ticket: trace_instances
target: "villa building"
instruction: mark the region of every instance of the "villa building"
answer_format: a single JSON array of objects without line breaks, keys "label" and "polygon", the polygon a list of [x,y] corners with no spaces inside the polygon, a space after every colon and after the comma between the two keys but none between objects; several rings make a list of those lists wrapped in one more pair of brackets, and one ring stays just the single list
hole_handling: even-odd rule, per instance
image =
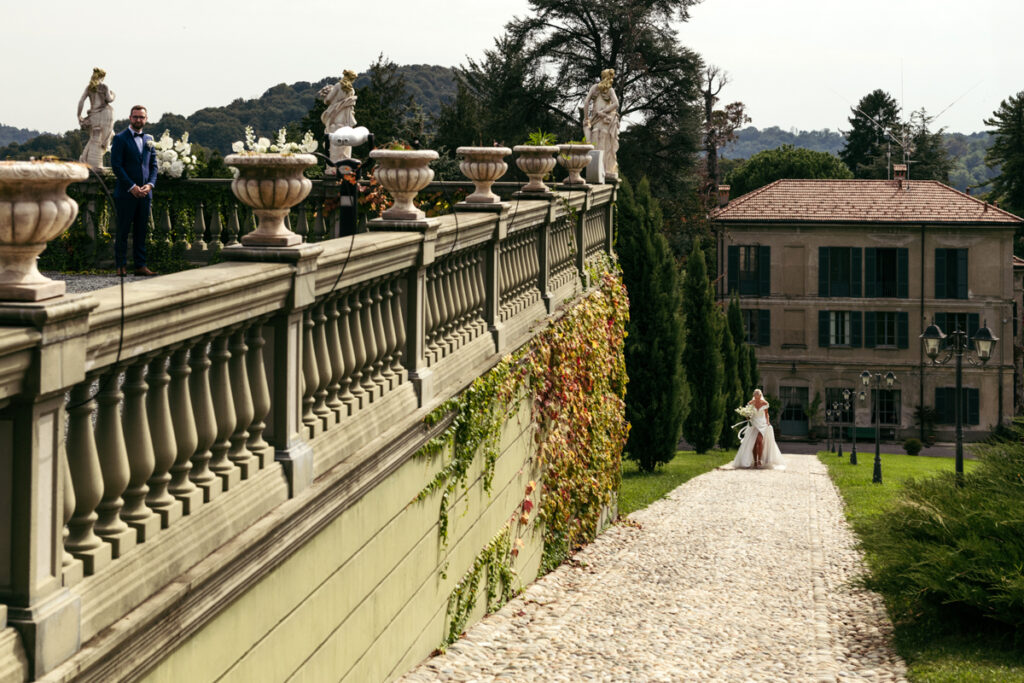
[{"label": "villa building", "polygon": [[[712,212],[720,233],[719,297],[739,294],[750,345],[755,344],[764,390],[782,406],[777,427],[782,436],[799,437],[826,421],[825,408],[842,403],[844,388],[861,397],[839,415],[839,423],[859,425],[862,438],[872,430],[876,408],[883,438],[903,438],[920,435],[951,439],[955,420],[955,363],[932,365],[918,337],[929,323],[936,322],[947,334],[960,327],[971,335],[986,324],[998,339],[991,361],[979,368],[969,362],[974,352],[965,353],[963,365],[963,408],[965,436],[978,439],[1013,416],[1015,391],[1014,353],[1018,329],[1013,253],[1013,236],[1023,219],[938,182],[907,180],[905,166],[896,165],[894,180],[780,180],[724,204]],[[892,389],[867,391],[859,380],[864,371],[896,374]],[[934,424],[925,435],[916,418],[918,406],[932,409]]]}]

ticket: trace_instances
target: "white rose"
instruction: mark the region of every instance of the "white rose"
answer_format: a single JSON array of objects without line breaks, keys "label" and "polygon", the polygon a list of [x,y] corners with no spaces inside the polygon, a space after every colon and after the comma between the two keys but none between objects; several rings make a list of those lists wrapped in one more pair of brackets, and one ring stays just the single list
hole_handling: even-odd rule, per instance
[{"label": "white rose", "polygon": [[180,178],[184,170],[184,164],[180,161],[174,161],[170,166],[170,174],[176,178]]},{"label": "white rose", "polygon": [[237,141],[232,144],[232,151],[235,153],[240,153],[244,152],[245,147],[243,141]]}]

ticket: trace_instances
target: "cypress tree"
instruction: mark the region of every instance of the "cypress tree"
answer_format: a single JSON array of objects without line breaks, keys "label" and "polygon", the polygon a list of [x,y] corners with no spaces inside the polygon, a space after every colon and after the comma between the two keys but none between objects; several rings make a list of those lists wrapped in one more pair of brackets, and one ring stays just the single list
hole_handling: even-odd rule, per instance
[{"label": "cypress tree", "polygon": [[752,346],[747,347],[747,351],[749,362],[749,381],[750,391],[752,394],[753,388],[759,387],[760,383],[760,378],[756,353],[756,347]]},{"label": "cypress tree", "polygon": [[738,377],[741,385],[741,392],[743,397],[749,396],[755,387],[750,384],[750,355],[746,342],[746,333],[738,296],[734,293],[731,297],[727,312],[728,324],[736,351]]},{"label": "cypress tree", "polygon": [[722,427],[719,439],[719,446],[726,449],[737,447],[739,443],[736,430],[731,427],[737,417],[733,410],[744,403],[742,380],[739,373],[739,366],[738,357],[747,355],[741,350],[736,347],[730,325],[724,314],[717,314],[721,328],[721,352],[723,367],[723,388],[724,406]]},{"label": "cypress tree", "polygon": [[626,415],[631,425],[626,449],[628,458],[636,461],[642,471],[653,471],[657,465],[668,462],[674,457],[684,418],[686,385],[682,367],[683,333],[681,302],[676,267],[666,240],[659,230],[663,220],[657,200],[652,197],[648,181],[643,178],[634,192],[629,183],[624,181],[618,196],[618,239],[616,247],[630,301],[630,315],[625,343],[625,358],[629,383],[626,399]]},{"label": "cypress tree", "polygon": [[699,241],[695,240],[687,262],[683,296],[686,330],[683,364],[690,388],[691,399],[683,430],[685,437],[698,453],[704,453],[714,445],[720,435],[726,398],[722,394],[724,380],[721,353],[721,328],[711,286],[708,279],[704,254],[700,247]]}]

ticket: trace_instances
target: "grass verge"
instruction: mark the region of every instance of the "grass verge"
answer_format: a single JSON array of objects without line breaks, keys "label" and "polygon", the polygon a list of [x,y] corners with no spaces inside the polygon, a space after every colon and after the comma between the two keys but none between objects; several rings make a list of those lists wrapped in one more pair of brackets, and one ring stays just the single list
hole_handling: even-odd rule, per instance
[{"label": "grass verge", "polygon": [[[960,632],[950,628],[949,624],[923,614],[910,622],[894,623],[894,647],[907,664],[909,681],[936,683],[1024,682],[1024,651],[994,633]],[[897,497],[905,480],[911,477],[927,477],[942,471],[953,471],[953,459],[889,454],[881,454],[883,485],[872,484],[873,454],[862,457],[859,465],[854,466],[830,453],[819,453],[818,457],[828,468],[830,476],[844,498],[846,515],[855,532],[884,512],[887,505]],[[978,464],[973,461],[965,461],[965,468],[968,473]],[[870,564],[872,548],[865,545],[864,550]]]},{"label": "grass verge", "polygon": [[636,510],[646,507],[690,479],[731,461],[736,451],[716,451],[698,454],[693,451],[678,451],[672,461],[661,466],[651,473],[640,472],[635,462],[623,459],[622,468],[622,480],[619,492],[618,509],[620,516],[625,516]]}]

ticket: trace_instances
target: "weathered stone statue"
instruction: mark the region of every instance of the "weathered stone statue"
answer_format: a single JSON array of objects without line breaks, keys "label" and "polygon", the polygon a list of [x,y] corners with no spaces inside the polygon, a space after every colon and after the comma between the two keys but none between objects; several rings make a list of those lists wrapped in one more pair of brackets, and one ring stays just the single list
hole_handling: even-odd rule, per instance
[{"label": "weathered stone statue", "polygon": [[613,68],[602,70],[600,82],[591,88],[582,105],[584,134],[588,142],[604,152],[604,161],[605,177],[612,180],[616,179],[618,172],[616,155],[619,144],[619,125],[618,100],[612,85],[615,73]]},{"label": "weathered stone statue", "polygon": [[[327,134],[329,134],[343,127],[355,127],[356,123],[354,112],[357,97],[354,93],[353,83],[357,77],[356,73],[350,70],[344,70],[342,79],[332,86],[324,86],[317,95],[326,102],[327,108],[321,116]],[[334,161],[350,158],[352,153],[351,147],[331,144],[329,152],[330,158]]]},{"label": "weathered stone statue", "polygon": [[[90,81],[78,103],[77,115],[81,127],[89,131],[89,139],[81,155],[79,160],[95,168],[102,168],[103,156],[110,144],[113,136],[114,110],[112,104],[116,96],[103,81],[106,73],[103,69],[94,68]],[[82,117],[82,108],[87,99],[90,103],[86,116]]]}]

